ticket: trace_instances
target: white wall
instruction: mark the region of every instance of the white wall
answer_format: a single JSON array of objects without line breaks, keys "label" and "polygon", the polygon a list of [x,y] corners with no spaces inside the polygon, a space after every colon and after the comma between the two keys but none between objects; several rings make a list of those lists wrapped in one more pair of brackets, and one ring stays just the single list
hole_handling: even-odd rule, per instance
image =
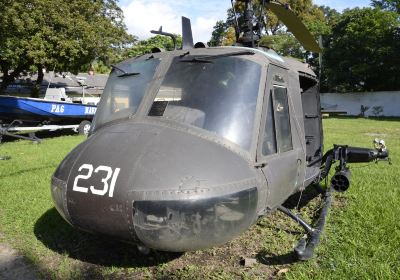
[{"label": "white wall", "polygon": [[321,105],[325,110],[332,111],[346,111],[348,115],[359,115],[361,112],[361,105],[370,107],[368,111],[364,114],[367,116],[374,116],[373,111],[373,106],[382,106],[383,111],[379,116],[395,116],[400,117],[400,91],[385,91],[383,92],[376,92],[354,93],[321,93]]}]

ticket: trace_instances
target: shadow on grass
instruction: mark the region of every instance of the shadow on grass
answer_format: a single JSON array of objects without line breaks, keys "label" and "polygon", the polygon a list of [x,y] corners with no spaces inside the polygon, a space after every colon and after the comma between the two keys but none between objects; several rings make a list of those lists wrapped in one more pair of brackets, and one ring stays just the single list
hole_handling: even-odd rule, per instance
[{"label": "shadow on grass", "polygon": [[[324,191],[320,185],[314,185],[306,188],[302,193],[300,192],[296,193],[291,196],[284,202],[283,206],[287,208],[292,210],[296,208],[300,209],[309,205],[310,202],[318,197]],[[265,265],[284,265],[291,264],[299,262],[298,258],[294,250],[281,255],[276,255],[266,250],[263,250],[258,253],[256,257],[259,262]],[[296,235],[301,235],[306,233],[304,230],[300,232],[296,230],[280,229],[284,231],[289,234]],[[319,217],[320,213],[317,211],[311,219],[315,222]],[[289,220],[292,218],[286,216]]]},{"label": "shadow on grass", "polygon": [[308,187],[302,192],[298,192],[290,196],[283,204],[284,207],[291,209],[293,209],[297,207],[300,209],[308,205],[310,201],[311,201],[320,195],[323,191],[323,190],[320,185],[313,185]]},{"label": "shadow on grass", "polygon": [[55,208],[52,208],[45,213],[36,221],[34,229],[35,236],[48,248],[60,254],[66,254],[71,258],[96,265],[120,267],[124,268],[133,267],[148,267],[166,263],[181,256],[183,254],[175,253],[157,252],[153,251],[148,255],[143,255],[137,250],[136,246],[114,240],[105,236],[100,236],[87,233],[77,230],[64,221]]},{"label": "shadow on grass", "polygon": [[273,266],[278,265],[284,265],[291,264],[299,262],[299,261],[296,255],[293,251],[282,255],[274,255],[270,256],[270,253],[269,253],[265,251],[260,251],[256,256],[257,260],[261,263],[265,265],[269,265]]}]

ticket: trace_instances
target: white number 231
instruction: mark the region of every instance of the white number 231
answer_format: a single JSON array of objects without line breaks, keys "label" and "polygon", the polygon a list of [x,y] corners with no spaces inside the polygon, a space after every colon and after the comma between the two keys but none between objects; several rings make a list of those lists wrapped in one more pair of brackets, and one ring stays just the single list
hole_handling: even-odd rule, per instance
[{"label": "white number 231", "polygon": [[[88,193],[88,188],[78,186],[78,180],[88,180],[92,176],[93,172],[96,173],[103,172],[105,176],[101,180],[102,184],[103,184],[102,188],[95,188],[95,186],[90,186],[90,190],[92,194],[103,196],[108,193],[108,197],[113,197],[114,188],[116,183],[116,181],[120,171],[120,168],[115,168],[115,170],[108,166],[99,165],[95,170],[92,164],[84,164],[78,168],[78,172],[82,172],[83,170],[87,170],[85,174],[80,174],[74,178],[73,191]],[[111,178],[111,182],[109,182]]]}]

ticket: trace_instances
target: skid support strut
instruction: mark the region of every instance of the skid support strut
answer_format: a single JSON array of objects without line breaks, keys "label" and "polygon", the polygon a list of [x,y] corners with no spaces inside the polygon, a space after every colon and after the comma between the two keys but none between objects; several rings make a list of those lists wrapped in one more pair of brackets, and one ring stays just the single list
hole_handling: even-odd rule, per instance
[{"label": "skid support strut", "polygon": [[301,238],[298,244],[294,250],[299,260],[308,260],[313,256],[315,247],[317,246],[320,240],[320,237],[323,230],[328,210],[331,204],[331,189],[330,186],[324,194],[323,201],[323,205],[317,222],[315,228],[314,228],[301,218],[293,213],[288,209],[282,206],[277,209],[284,213],[297,222],[307,231],[307,235],[305,237]]}]

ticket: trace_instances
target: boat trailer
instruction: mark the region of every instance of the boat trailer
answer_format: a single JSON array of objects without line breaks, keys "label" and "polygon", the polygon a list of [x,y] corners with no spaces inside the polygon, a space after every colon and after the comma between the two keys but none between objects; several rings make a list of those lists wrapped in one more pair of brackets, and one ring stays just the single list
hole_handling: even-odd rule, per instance
[{"label": "boat trailer", "polygon": [[23,123],[15,119],[11,124],[0,126],[0,144],[1,144],[4,136],[25,140],[31,141],[35,143],[41,143],[42,140],[35,135],[36,132],[45,131],[51,131],[51,132],[59,130],[70,129],[77,133],[80,125],[53,125],[31,126],[17,126]]}]

